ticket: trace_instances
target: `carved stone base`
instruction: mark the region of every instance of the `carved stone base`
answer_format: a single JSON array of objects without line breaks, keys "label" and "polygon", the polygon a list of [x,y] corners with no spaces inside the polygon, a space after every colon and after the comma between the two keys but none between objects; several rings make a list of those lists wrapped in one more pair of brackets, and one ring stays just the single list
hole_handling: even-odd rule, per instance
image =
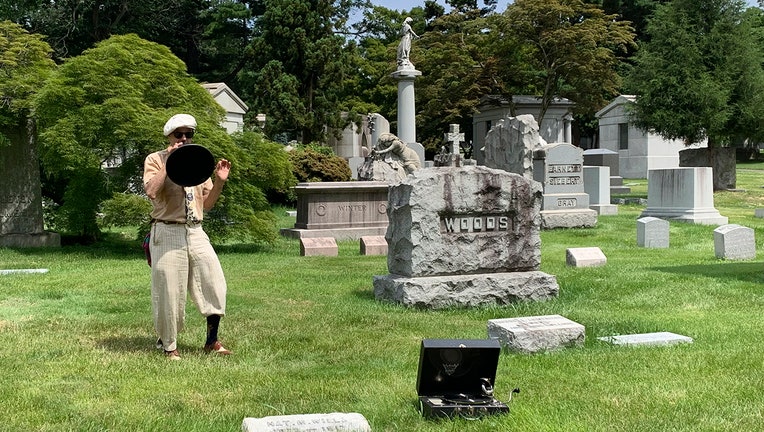
[{"label": "carved stone base", "polygon": [[436,309],[452,307],[464,307],[498,305],[505,305],[522,301],[538,301],[556,297],[560,291],[555,276],[538,271],[514,272],[450,276],[408,277],[391,274],[373,277],[374,295],[379,300],[386,300],[413,307]]},{"label": "carved stone base", "polygon": [[597,222],[598,213],[594,210],[588,209],[578,209],[576,210],[563,210],[541,211],[542,229],[567,228],[587,228],[594,227]]},{"label": "carved stone base", "polygon": [[0,247],[28,248],[37,247],[61,247],[61,241],[59,233],[47,232],[37,234],[8,234],[0,235]]}]

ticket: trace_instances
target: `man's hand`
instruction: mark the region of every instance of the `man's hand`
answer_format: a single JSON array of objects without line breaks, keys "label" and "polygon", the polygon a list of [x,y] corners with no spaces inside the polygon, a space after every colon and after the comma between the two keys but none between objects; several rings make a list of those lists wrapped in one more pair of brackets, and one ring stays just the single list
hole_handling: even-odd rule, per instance
[{"label": "man's hand", "polygon": [[221,159],[216,166],[216,176],[219,180],[226,181],[229,175],[231,164],[227,159]]}]

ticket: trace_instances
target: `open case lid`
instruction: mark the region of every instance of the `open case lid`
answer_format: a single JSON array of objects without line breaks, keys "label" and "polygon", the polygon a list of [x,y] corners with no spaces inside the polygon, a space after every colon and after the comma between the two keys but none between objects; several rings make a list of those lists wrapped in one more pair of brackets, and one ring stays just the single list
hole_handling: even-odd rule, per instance
[{"label": "open case lid", "polygon": [[424,339],[421,346],[419,366],[417,377],[417,392],[419,396],[440,396],[458,394],[474,395],[478,396],[484,394],[481,386],[485,385],[485,379],[489,380],[491,388],[494,384],[497,366],[501,349],[499,341],[495,339]]}]

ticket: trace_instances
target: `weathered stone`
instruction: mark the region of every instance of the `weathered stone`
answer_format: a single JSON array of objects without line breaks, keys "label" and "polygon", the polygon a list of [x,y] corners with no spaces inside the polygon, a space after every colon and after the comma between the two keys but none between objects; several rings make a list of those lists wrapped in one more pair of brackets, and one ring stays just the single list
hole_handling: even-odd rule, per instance
[{"label": "weathered stone", "polygon": [[375,276],[373,281],[375,297],[392,301],[406,306],[436,309],[455,307],[466,307],[496,305],[505,305],[521,301],[541,301],[556,297],[560,292],[555,276],[538,271],[493,273],[451,276],[407,277],[396,275]]},{"label": "weathered stone", "polygon": [[384,236],[363,236],[360,240],[360,255],[386,255],[388,248],[387,242]]},{"label": "weathered stone", "polygon": [[300,252],[301,256],[338,256],[338,247],[334,238],[330,237],[326,237],[320,238],[300,238]]},{"label": "weathered stone", "polygon": [[716,228],[713,233],[716,258],[732,260],[749,260],[756,258],[756,250],[754,229],[735,224],[728,224]]},{"label": "weathered stone", "polygon": [[572,346],[583,345],[585,338],[585,327],[560,315],[541,316],[495,319],[488,321],[488,337],[498,339],[503,347],[510,351],[525,353],[532,353],[549,351]]},{"label": "weathered stone", "polygon": [[388,270],[392,274],[410,277],[538,270],[540,262],[539,207],[542,187],[538,183],[515,174],[480,166],[459,168],[435,168],[418,170],[399,185],[392,186],[389,193],[389,225],[386,237],[388,241]]},{"label": "weathered stone", "polygon": [[545,299],[557,295],[559,288],[554,277],[538,271],[540,265],[539,204],[541,193],[540,184],[523,176],[481,166],[470,166],[459,168],[431,168],[417,171],[400,184],[391,187],[389,195],[389,225],[387,233],[389,275],[373,277],[375,298],[393,301],[411,306],[436,308],[510,303],[516,301]]},{"label": "weathered stone", "polygon": [[689,337],[676,334],[669,332],[656,332],[654,333],[634,334],[613,336],[599,337],[596,339],[616,345],[671,345],[679,343],[692,343],[693,339]]},{"label": "weathered stone", "polygon": [[515,117],[508,117],[499,121],[488,133],[485,138],[485,167],[500,169],[513,173],[519,174],[529,179],[533,179],[533,150],[542,144],[539,134],[539,127],[533,116],[528,114]]},{"label": "weathered stone", "polygon": [[602,266],[607,263],[607,258],[599,247],[585,247],[583,248],[570,248],[566,250],[566,261],[567,265],[575,267],[593,267]]},{"label": "weathered stone", "polygon": [[690,148],[679,151],[679,167],[708,167],[712,168],[713,177],[712,190],[719,190],[736,189],[736,149],[733,147],[705,147],[701,148]]},{"label": "weathered stone", "polygon": [[637,220],[637,245],[641,247],[654,248],[669,248],[669,222],[660,218],[650,217],[644,217]]},{"label": "weathered stone", "polygon": [[60,238],[59,234],[44,231],[41,185],[34,135],[31,125],[5,128],[1,132],[8,139],[7,143],[0,144],[0,172],[5,174],[4,180],[0,182],[0,247],[60,247]]},{"label": "weathered stone", "polygon": [[358,413],[329,413],[327,414],[299,414],[293,415],[271,416],[259,418],[244,418],[242,425],[242,432],[330,432],[370,432],[371,428],[364,416]]}]

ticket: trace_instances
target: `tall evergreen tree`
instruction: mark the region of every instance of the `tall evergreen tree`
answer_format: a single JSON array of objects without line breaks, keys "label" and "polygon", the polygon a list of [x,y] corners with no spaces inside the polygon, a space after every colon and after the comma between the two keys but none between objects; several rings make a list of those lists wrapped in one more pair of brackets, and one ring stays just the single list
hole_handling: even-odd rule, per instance
[{"label": "tall evergreen tree", "polygon": [[635,58],[635,66],[628,80],[628,90],[638,96],[633,112],[635,124],[643,129],[653,131],[669,139],[681,139],[689,144],[708,139],[708,147],[727,146],[745,139],[764,140],[764,78],[762,50],[748,22],[743,19],[744,2],[740,0],[676,0],[658,7],[647,29],[650,40],[643,44]]},{"label": "tall evergreen tree", "polygon": [[247,65],[240,75],[241,91],[249,100],[251,110],[267,114],[266,132],[270,134],[283,133],[304,143],[319,141],[323,138],[325,127],[341,128],[348,122],[342,117],[344,91],[343,84],[348,76],[359,72],[352,69],[355,45],[336,32],[345,28],[353,1],[307,0],[264,0],[264,13],[256,19],[255,35],[251,43]]}]

